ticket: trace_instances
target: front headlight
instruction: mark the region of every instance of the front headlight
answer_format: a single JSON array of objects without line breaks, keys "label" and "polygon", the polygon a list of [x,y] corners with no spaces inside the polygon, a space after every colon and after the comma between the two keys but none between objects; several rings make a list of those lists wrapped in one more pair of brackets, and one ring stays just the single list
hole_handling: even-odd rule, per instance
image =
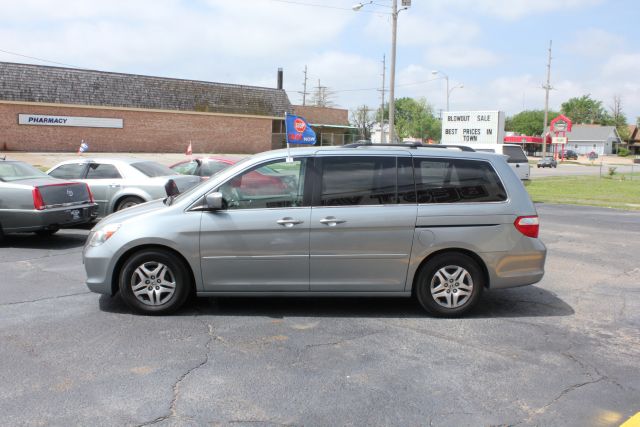
[{"label": "front headlight", "polygon": [[89,243],[90,246],[95,247],[100,245],[107,241],[111,236],[113,236],[122,225],[119,223],[113,223],[105,226],[95,231],[92,236]]}]

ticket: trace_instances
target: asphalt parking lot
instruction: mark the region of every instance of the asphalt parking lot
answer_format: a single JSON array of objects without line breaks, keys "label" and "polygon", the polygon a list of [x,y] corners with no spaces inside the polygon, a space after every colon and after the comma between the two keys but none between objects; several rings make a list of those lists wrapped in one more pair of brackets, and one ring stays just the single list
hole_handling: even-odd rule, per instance
[{"label": "asphalt parking lot", "polygon": [[380,425],[542,425],[599,426],[618,425],[640,410],[640,309],[640,217],[638,213],[586,207],[539,205],[542,239],[548,246],[547,274],[541,283],[528,287],[485,293],[481,306],[465,319],[436,319],[424,314],[414,301],[399,299],[201,299],[172,317],[145,317],[132,314],[120,300],[87,292],[80,254],[87,230],[68,230],[46,240],[32,235],[9,236],[0,246],[0,412],[2,425]]}]

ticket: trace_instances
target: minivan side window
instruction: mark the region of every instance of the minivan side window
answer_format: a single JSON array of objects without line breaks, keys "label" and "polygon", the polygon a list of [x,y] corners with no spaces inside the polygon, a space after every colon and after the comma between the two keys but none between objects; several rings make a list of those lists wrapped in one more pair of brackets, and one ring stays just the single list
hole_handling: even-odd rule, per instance
[{"label": "minivan side window", "polygon": [[414,171],[416,183],[417,203],[458,203],[481,202],[498,202],[507,200],[506,192],[497,174],[489,162],[465,159],[423,158],[414,158]]},{"label": "minivan side window", "polygon": [[380,205],[397,203],[397,176],[396,157],[376,156],[348,156],[346,157],[321,157],[321,184],[319,206],[326,206]]},{"label": "minivan side window", "polygon": [[65,164],[58,167],[51,171],[49,175],[56,178],[65,179],[80,179],[85,177],[83,175],[85,167],[85,163],[75,163],[71,164]]},{"label": "minivan side window", "polygon": [[[257,209],[298,207],[303,205],[304,179],[307,159],[294,159],[293,163],[280,160],[260,165],[237,175],[219,187],[217,191],[221,193],[228,209]],[[265,171],[269,171],[268,175]]]}]

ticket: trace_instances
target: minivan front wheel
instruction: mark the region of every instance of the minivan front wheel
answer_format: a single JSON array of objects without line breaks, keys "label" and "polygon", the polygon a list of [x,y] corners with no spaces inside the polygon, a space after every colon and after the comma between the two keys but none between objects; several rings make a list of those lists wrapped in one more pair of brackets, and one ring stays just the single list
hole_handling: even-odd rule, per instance
[{"label": "minivan front wheel", "polygon": [[131,256],[124,264],[119,277],[119,290],[124,301],[135,311],[145,314],[169,314],[182,306],[188,297],[191,286],[190,277],[184,264],[174,253],[159,249],[151,249],[138,252]]},{"label": "minivan front wheel", "polygon": [[421,305],[432,314],[443,317],[456,317],[465,314],[479,301],[484,285],[484,281],[482,272],[476,261],[463,253],[445,253],[436,256],[427,262],[421,269],[418,275],[416,285],[416,296]]}]

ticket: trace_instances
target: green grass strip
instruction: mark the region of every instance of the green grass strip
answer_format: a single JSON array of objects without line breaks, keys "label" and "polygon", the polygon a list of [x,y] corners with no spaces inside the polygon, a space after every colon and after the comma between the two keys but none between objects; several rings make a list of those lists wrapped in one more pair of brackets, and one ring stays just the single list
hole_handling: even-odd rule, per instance
[{"label": "green grass strip", "polygon": [[626,175],[614,175],[614,177],[582,176],[540,178],[530,181],[526,187],[533,201],[536,202],[595,206],[640,211],[640,175],[634,173],[634,176]]}]

